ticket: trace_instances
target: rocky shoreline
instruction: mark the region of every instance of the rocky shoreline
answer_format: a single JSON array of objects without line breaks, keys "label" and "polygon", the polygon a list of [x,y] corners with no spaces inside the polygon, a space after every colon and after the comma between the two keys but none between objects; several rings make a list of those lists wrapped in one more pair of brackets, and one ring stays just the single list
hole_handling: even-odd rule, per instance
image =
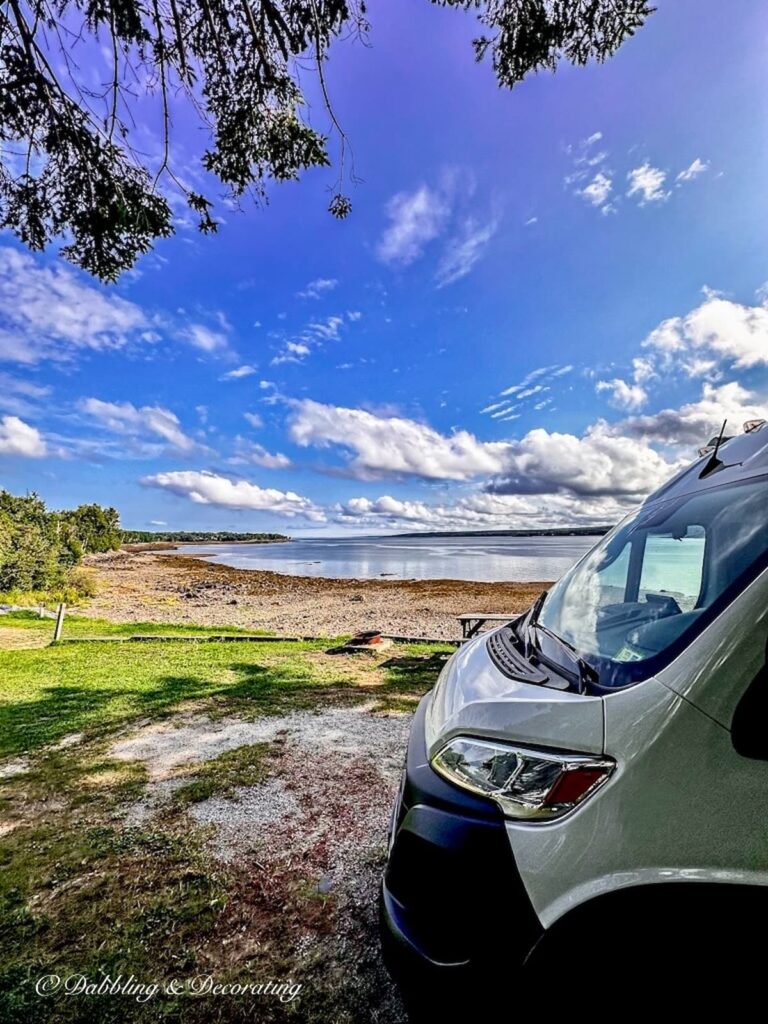
[{"label": "rocky shoreline", "polygon": [[336,636],[372,629],[394,634],[454,639],[461,635],[456,616],[470,611],[513,615],[526,609],[549,582],[487,583],[456,580],[356,580],[290,576],[272,572],[238,569],[183,555],[123,550],[86,560],[96,578],[99,593],[88,603],[87,614],[119,622],[136,621],[240,626],[288,635]]}]

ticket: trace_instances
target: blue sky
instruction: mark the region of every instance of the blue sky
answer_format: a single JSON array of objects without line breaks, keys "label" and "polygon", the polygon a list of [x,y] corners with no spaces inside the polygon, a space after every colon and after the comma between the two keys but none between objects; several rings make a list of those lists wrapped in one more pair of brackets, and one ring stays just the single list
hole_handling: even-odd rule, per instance
[{"label": "blue sky", "polygon": [[[610,63],[530,78],[511,93],[498,89],[488,65],[475,65],[470,42],[477,29],[471,17],[414,0],[372,0],[370,48],[343,42],[333,48],[327,76],[338,116],[351,140],[359,183],[348,220],[338,223],[325,212],[334,172],[314,171],[299,184],[272,188],[268,207],[238,212],[219,202],[220,233],[201,238],[180,213],[177,232],[116,286],[102,286],[50,254],[31,256],[8,237],[0,237],[0,485],[16,493],[35,489],[55,508],[93,500],[118,506],[125,526],[136,528],[276,529],[296,535],[419,529],[482,529],[614,520],[694,453],[728,415],[733,426],[768,409],[768,245],[764,228],[768,220],[768,13],[760,0],[739,0],[738,17],[720,0],[659,0],[658,12]],[[189,146],[196,130],[175,112],[176,144],[191,181],[198,181]],[[316,103],[312,119],[321,126],[325,114]]]}]

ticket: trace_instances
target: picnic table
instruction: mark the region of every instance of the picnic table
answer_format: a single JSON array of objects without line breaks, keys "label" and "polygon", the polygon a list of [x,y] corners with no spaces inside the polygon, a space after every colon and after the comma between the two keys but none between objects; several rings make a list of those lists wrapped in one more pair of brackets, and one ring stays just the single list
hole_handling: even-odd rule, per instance
[{"label": "picnic table", "polygon": [[506,623],[510,621],[514,618],[514,614],[470,613],[466,613],[459,616],[458,617],[462,630],[462,636],[465,641],[476,636],[482,629],[486,623]]}]

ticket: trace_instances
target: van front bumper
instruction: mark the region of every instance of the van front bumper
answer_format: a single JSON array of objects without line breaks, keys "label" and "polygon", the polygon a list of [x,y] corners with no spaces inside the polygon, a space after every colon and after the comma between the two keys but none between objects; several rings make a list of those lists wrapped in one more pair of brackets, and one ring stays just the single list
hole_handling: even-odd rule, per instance
[{"label": "van front bumper", "polygon": [[422,700],[413,723],[401,789],[393,814],[390,849],[381,892],[381,933],[386,962],[392,974],[404,984],[429,976],[458,978],[483,973],[502,964],[507,972],[522,964],[543,931],[518,872],[505,829],[503,816],[496,806],[443,780],[428,764],[424,725],[428,696]]}]

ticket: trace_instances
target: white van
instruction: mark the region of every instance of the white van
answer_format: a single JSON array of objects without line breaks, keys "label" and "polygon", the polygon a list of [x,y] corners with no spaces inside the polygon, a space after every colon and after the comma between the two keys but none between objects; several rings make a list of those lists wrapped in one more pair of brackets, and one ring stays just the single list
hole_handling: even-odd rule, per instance
[{"label": "white van", "polygon": [[450,660],[416,714],[392,829],[382,893],[382,934],[389,964],[400,979],[461,978],[490,970],[503,987],[536,968],[556,978],[566,969],[584,974],[600,963],[677,967],[682,960],[703,965],[768,963],[768,940],[763,939],[768,889],[768,427],[759,421],[746,424],[747,432],[710,448],[612,530],[524,615],[465,644]]}]

